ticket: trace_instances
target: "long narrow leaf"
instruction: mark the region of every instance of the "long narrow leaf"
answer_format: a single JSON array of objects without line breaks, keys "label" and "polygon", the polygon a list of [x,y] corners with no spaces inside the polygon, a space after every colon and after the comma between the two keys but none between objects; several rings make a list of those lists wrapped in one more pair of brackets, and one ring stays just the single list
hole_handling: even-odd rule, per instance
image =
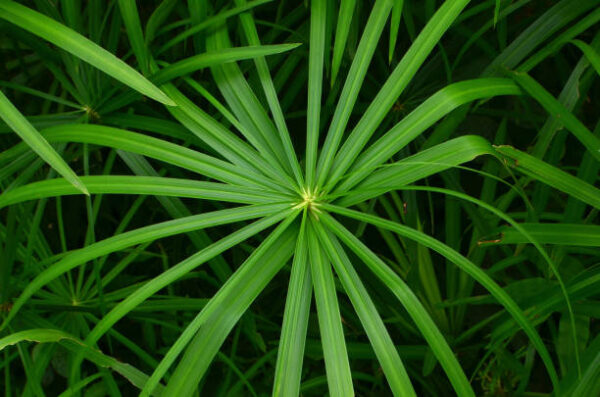
[{"label": "long narrow leaf", "polygon": [[[91,194],[135,194],[182,197],[213,200],[228,202],[251,204],[260,204],[276,202],[293,201],[293,196],[281,196],[248,187],[237,187],[232,185],[183,179],[157,177],[149,176],[129,176],[107,175],[105,176],[87,176],[80,178]],[[0,195],[0,208],[17,203],[29,200],[75,194],[79,193],[78,189],[72,186],[68,181],[61,179],[50,179],[44,181],[36,182],[7,191]]]},{"label": "long narrow leaf", "polygon": [[[432,50],[438,43],[440,39],[470,0],[446,0],[427,24],[396,67],[376,96],[371,102],[368,108],[336,157],[331,174],[327,181],[326,190],[333,187],[351,165],[354,159],[366,144],[393,104],[401,94]],[[330,170],[326,166],[319,171],[327,174]],[[329,153],[333,156],[333,152]]]},{"label": "long narrow leaf", "polygon": [[340,199],[337,204],[347,207],[409,184],[447,169],[472,160],[476,157],[486,154],[494,154],[494,150],[491,144],[483,138],[469,135],[454,139],[422,151],[414,155],[384,167],[374,172],[348,194]]},{"label": "long narrow leaf", "polygon": [[331,265],[322,249],[314,227],[312,224],[307,230],[311,272],[317,310],[328,385],[330,395],[339,396],[349,396],[354,395],[352,380],[344,335]]},{"label": "long narrow leaf", "polygon": [[[216,179],[220,181],[249,186],[256,186],[256,182],[277,191],[287,190],[260,175],[255,174],[249,170],[243,170],[226,162],[205,154],[156,138],[115,128],[97,125],[73,125],[62,125],[49,128],[44,131],[45,138],[51,142],[77,142],[101,145],[132,152],[167,162]],[[4,154],[12,157],[26,151],[16,146],[13,152]]]},{"label": "long narrow leaf", "polygon": [[[60,343],[69,350],[80,354],[87,359],[99,366],[111,369],[120,374],[132,383],[135,387],[141,388],[148,378],[148,376],[132,366],[121,362],[113,357],[108,356],[97,350],[91,348],[74,336],[63,331],[52,329],[28,329],[28,330],[17,332],[0,339],[0,351],[9,346],[25,341],[30,341],[40,343]],[[165,387],[161,385],[156,390],[156,396],[160,395]]]},{"label": "long narrow leaf", "polygon": [[164,93],[135,70],[109,52],[73,30],[46,16],[11,0],[2,0],[0,4],[0,17],[46,40],[67,51],[139,92],[166,105],[175,106],[174,102]]},{"label": "long narrow leaf", "polygon": [[586,43],[580,40],[573,40],[572,43],[580,49],[584,54],[590,63],[594,68],[600,76],[600,54],[592,47]]},{"label": "long narrow leaf", "polygon": [[155,74],[151,79],[157,84],[161,84],[178,77],[186,75],[201,69],[225,63],[234,62],[277,54],[293,50],[301,44],[292,43],[291,44],[263,45],[241,47],[225,48],[218,51],[207,52],[184,59],[165,67]]},{"label": "long narrow leaf", "polygon": [[[261,56],[254,59],[254,60],[263,89],[276,126],[287,158],[288,164],[291,168],[297,184],[302,187],[304,181],[299,162],[295,152],[291,138],[281,106],[269,68],[265,58]],[[261,45],[254,19],[250,13],[245,13],[240,15],[243,30],[250,45],[257,46]],[[238,5],[242,6],[246,4],[246,0],[235,0]]]},{"label": "long narrow leaf", "polygon": [[[574,246],[581,246],[600,247],[600,226],[594,225],[554,223],[521,223],[519,226],[525,230],[540,243],[547,244]],[[482,245],[493,244],[516,244],[529,243],[529,239],[518,230],[513,227],[507,227],[498,228],[499,238],[488,242],[483,242]]]},{"label": "long narrow leaf", "polygon": [[520,172],[533,177],[539,181],[568,194],[573,197],[596,208],[600,209],[600,190],[592,185],[568,173],[546,163],[534,157],[509,146],[496,146],[495,150],[507,159],[506,164],[516,170]]},{"label": "long narrow leaf", "polygon": [[28,284],[16,301],[0,327],[0,330],[4,329],[15,316],[30,297],[51,281],[68,271],[87,261],[118,251],[131,246],[165,237],[218,225],[241,221],[270,215],[290,208],[289,204],[278,205],[268,204],[261,206],[251,206],[217,211],[164,222],[122,233],[90,245],[79,250],[74,251],[39,274]]},{"label": "long narrow leaf", "polygon": [[[193,393],[228,334],[251,304],[268,283],[285,264],[291,255],[297,231],[289,229],[299,211],[295,211],[273,231],[205,306],[171,348],[151,377],[159,381],[165,371],[188,343],[190,343],[180,363],[168,382],[166,391],[167,395],[187,396]],[[146,391],[152,390],[155,384],[149,382]]]},{"label": "long narrow leaf", "polygon": [[591,133],[583,123],[582,123],[555,98],[536,81],[526,73],[520,72],[511,73],[514,80],[534,99],[542,106],[544,107],[549,114],[559,117],[563,125],[589,150],[590,154],[600,161],[600,139]]},{"label": "long narrow leaf", "polygon": [[[508,79],[500,79],[490,78],[465,81],[450,85],[442,89],[433,95],[369,147],[356,161],[348,172],[348,178],[342,181],[336,190],[342,192],[348,191],[370,173],[377,166],[382,164],[421,133],[451,111],[462,105],[478,99],[504,95],[518,95],[522,92],[515,83]],[[340,152],[340,159],[346,156],[346,150],[350,150],[350,137]],[[334,169],[340,169],[341,163],[336,163]]]},{"label": "long narrow leaf", "polygon": [[394,395],[412,396],[416,395],[404,366],[388,332],[374,304],[340,244],[331,234],[327,232],[319,222],[314,222],[314,227],[331,262],[360,319],[383,370]]},{"label": "long narrow leaf", "polygon": [[320,218],[324,224],[340,238],[370,269],[396,296],[415,323],[445,371],[458,395],[463,396],[471,396],[475,395],[458,361],[444,337],[419,299],[405,282],[374,253],[348,230],[328,214],[323,214]]},{"label": "long narrow leaf", "polygon": [[325,44],[325,38],[327,15],[326,13],[327,9],[325,1],[313,1],[311,5],[310,34],[308,88],[307,118],[306,169],[306,182],[309,190],[313,190],[313,181],[315,177],[315,172],[319,138],[321,107],[321,100],[323,83]]},{"label": "long narrow leaf", "polygon": [[336,80],[340,68],[343,55],[346,49],[346,44],[352,21],[353,16],[356,6],[356,0],[342,0],[340,6],[337,21],[333,51],[331,75],[332,86]]},{"label": "long narrow leaf", "polygon": [[513,317],[528,336],[537,350],[545,365],[554,387],[558,389],[558,376],[551,357],[539,334],[512,298],[492,279],[480,268],[459,253],[450,248],[443,243],[423,233],[403,225],[371,215],[340,207],[324,204],[323,208],[339,214],[363,221],[388,230],[415,241],[439,253],[459,267],[486,288],[496,299]]},{"label": "long narrow leaf", "polygon": [[304,211],[295,249],[284,314],[273,383],[273,396],[295,396],[299,394],[305,345],[312,294],[312,283],[306,236],[306,211]]},{"label": "long narrow leaf", "polygon": [[15,107],[7,98],[1,90],[0,93],[0,116],[13,131],[20,136],[23,141],[48,164],[80,191],[85,194],[89,194],[85,186],[75,173],[47,141]]},{"label": "long narrow leaf", "polygon": [[369,17],[353,61],[347,76],[330,125],[317,165],[317,186],[323,186],[333,161],[334,156],[341,140],[364,79],[378,42],[392,7],[392,0],[377,0]]}]

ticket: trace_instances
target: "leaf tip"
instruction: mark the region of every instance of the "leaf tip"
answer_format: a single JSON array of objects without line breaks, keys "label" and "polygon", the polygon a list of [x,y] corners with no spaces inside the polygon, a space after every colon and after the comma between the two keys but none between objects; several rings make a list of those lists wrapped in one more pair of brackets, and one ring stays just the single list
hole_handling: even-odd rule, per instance
[{"label": "leaf tip", "polygon": [[90,194],[88,190],[83,183],[79,180],[77,180],[77,182],[73,185],[85,195],[89,197],[90,195]]},{"label": "leaf tip", "polygon": [[161,101],[164,105],[172,107],[177,107],[178,105],[171,99],[165,95],[165,99]]}]

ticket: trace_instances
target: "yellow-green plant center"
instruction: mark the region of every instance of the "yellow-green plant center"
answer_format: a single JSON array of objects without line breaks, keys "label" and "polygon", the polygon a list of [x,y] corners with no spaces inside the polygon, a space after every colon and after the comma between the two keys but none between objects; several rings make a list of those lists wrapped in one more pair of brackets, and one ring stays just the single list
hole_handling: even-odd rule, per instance
[{"label": "yellow-green plant center", "polygon": [[314,209],[318,204],[318,196],[314,193],[316,192],[309,190],[311,189],[303,189],[303,191],[301,195],[301,201],[297,204],[297,208],[305,208],[308,210]]}]

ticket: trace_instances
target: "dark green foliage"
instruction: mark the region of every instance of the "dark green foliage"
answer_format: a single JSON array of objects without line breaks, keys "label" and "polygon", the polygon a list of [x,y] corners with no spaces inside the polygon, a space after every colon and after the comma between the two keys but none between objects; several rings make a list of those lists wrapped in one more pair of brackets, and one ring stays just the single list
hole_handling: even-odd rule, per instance
[{"label": "dark green foliage", "polygon": [[312,0],[308,1],[230,0],[0,0],[0,371],[0,394],[11,396],[149,396],[323,396],[600,396],[600,241],[599,136],[600,8],[599,0]]}]

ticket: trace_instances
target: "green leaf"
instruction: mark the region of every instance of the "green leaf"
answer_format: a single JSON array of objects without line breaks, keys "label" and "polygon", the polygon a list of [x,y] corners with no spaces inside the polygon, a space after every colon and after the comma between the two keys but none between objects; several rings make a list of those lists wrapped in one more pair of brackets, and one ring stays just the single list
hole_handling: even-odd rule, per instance
[{"label": "green leaf", "polygon": [[590,152],[593,157],[600,161],[600,139],[595,136],[567,109],[555,98],[536,81],[527,74],[522,72],[512,72],[511,76],[525,91],[552,115],[560,119],[565,128],[569,130]]},{"label": "green leaf", "polygon": [[[285,230],[293,220],[298,211],[289,209],[266,217],[240,229],[191,256],[149,281],[129,295],[100,320],[96,325],[87,335],[84,342],[89,345],[95,344],[115,323],[148,298],[178,279],[217,255],[284,219],[288,217],[280,226],[281,231]],[[153,389],[162,376],[164,372],[196,333],[199,327],[203,324],[205,317],[201,314],[206,311],[211,312],[216,304],[209,302],[172,347],[168,355],[163,358],[164,365],[153,376],[152,381],[148,380],[148,389]],[[203,373],[200,365],[194,365],[193,368],[185,369],[186,375],[183,379],[176,374],[171,379],[167,387],[170,391],[179,387],[196,388]],[[213,352],[204,356],[194,355],[194,359],[203,360],[206,369],[217,352],[219,344]],[[229,324],[232,319],[228,312],[220,311],[214,315],[224,317],[225,324]],[[188,370],[195,370],[198,377],[190,380]],[[187,395],[192,393],[188,389],[188,393],[177,392],[169,395]],[[210,323],[217,327],[223,324],[216,320]],[[72,365],[72,373],[78,370],[79,364]],[[227,335],[217,331],[217,335],[222,335],[222,343]],[[230,303],[237,303],[236,299],[229,299]],[[82,357],[75,358],[75,362],[79,363]],[[239,293],[240,289],[238,285],[234,290]],[[236,321],[231,324],[231,328],[235,325]],[[244,298],[244,294],[237,297]],[[244,309],[239,315],[243,315]],[[250,270],[251,274],[257,275]],[[284,264],[277,262],[280,266]]]},{"label": "green leaf", "polygon": [[404,0],[395,0],[395,2],[392,10],[392,14],[390,26],[390,37],[388,55],[388,61],[391,65],[395,50],[400,24],[403,6],[404,6]]},{"label": "green leaf", "polygon": [[578,47],[584,54],[590,63],[594,68],[600,76],[600,54],[596,50],[586,43],[580,40],[572,40],[571,43]]},{"label": "green leaf", "polygon": [[51,281],[68,271],[87,261],[118,251],[131,246],[165,237],[218,225],[241,221],[270,215],[290,208],[290,204],[248,206],[211,212],[159,223],[119,234],[92,244],[84,248],[72,252],[37,275],[21,293],[1,325],[0,330],[4,329],[15,316],[30,297]]},{"label": "green leaf", "polygon": [[319,222],[314,222],[313,224],[320,241],[330,260],[364,328],[394,395],[411,396],[417,396],[395,346],[374,304],[344,250],[334,236],[327,232]]},{"label": "green leaf", "polygon": [[[566,286],[556,264],[537,240],[509,216],[502,211],[483,201],[472,197],[463,193],[447,189],[431,187],[408,186],[403,188],[409,190],[424,191],[440,193],[459,198],[466,201],[473,203],[490,212],[507,222],[525,236],[528,240],[536,249],[550,268],[559,285],[563,297],[570,317],[572,329],[573,343],[575,346],[577,343],[576,326],[574,313],[570,297]],[[580,372],[580,364],[579,353],[575,350],[576,366]],[[537,349],[543,360],[547,359],[541,350]],[[552,375],[550,367],[546,361],[545,362],[550,374]],[[514,314],[515,321],[519,322]]]},{"label": "green leaf", "polygon": [[[293,191],[289,186],[285,173],[272,166],[266,159],[261,156],[245,141],[241,139],[208,114],[197,106],[172,85],[168,84],[164,88],[169,95],[175,100],[179,107],[169,108],[169,110],[177,120],[217,152],[234,164],[242,166],[247,172],[267,175],[264,181],[272,184],[271,180],[280,182],[276,185],[281,185],[278,190],[282,188],[286,191]],[[238,128],[239,123],[226,111],[225,116]],[[239,131],[245,131],[241,127]]]},{"label": "green leaf", "polygon": [[453,139],[420,152],[397,162],[384,166],[370,175],[347,195],[338,200],[337,204],[346,207],[400,188],[416,181],[458,165],[472,160],[481,155],[495,153],[490,143],[482,137],[469,135]]},{"label": "green leaf", "polygon": [[[89,124],[85,125],[72,124],[53,127],[44,130],[44,137],[51,142],[77,142],[101,145],[132,152],[166,162],[224,182],[255,187],[257,182],[268,189],[278,191],[288,191],[270,180],[247,169],[243,169],[208,155],[156,138],[116,128]],[[0,159],[4,156],[13,158],[26,151],[24,147],[19,148],[17,144],[10,152],[0,153]]]},{"label": "green leaf", "polygon": [[169,106],[175,106],[175,103],[158,88],[132,68],[109,52],[73,30],[42,14],[10,0],[1,0],[0,5],[0,17],[48,41],[90,64],[121,82],[127,86],[157,101]]},{"label": "green leaf", "polygon": [[[540,243],[547,244],[573,246],[585,246],[596,247],[600,246],[600,226],[579,224],[549,223],[522,223],[518,225],[525,230]],[[480,245],[490,245],[515,244],[530,243],[529,239],[513,227],[506,226],[501,228],[497,231],[500,236],[492,241],[482,241]]]},{"label": "green leaf", "polygon": [[176,44],[186,39],[187,38],[211,27],[217,26],[225,21],[229,18],[256,7],[274,1],[272,0],[256,0],[250,2],[243,6],[235,7],[229,10],[220,13],[207,19],[200,23],[191,27],[173,38],[166,43],[154,53],[157,55],[162,53]]},{"label": "green leaf", "polygon": [[[126,378],[136,387],[141,388],[148,378],[148,376],[130,365],[118,361],[118,360],[88,346],[74,336],[62,331],[54,329],[31,329],[23,331],[17,332],[0,339],[0,351],[7,347],[24,341],[28,341],[40,343],[60,343],[69,350],[77,352],[87,359],[99,366],[112,369]],[[161,384],[156,390],[156,395],[161,395],[164,388]]]},{"label": "green leaf", "polygon": [[119,0],[118,3],[131,47],[137,59],[140,68],[145,75],[150,71],[150,57],[142,29],[140,18],[135,0]]},{"label": "green leaf", "polygon": [[398,223],[352,210],[327,204],[322,204],[323,209],[366,222],[393,232],[423,245],[439,253],[452,262],[472,277],[491,293],[501,305],[502,304],[529,337],[545,365],[554,387],[558,388],[558,376],[551,357],[539,334],[515,302],[485,271],[463,256],[443,243],[423,233]]},{"label": "green leaf", "polygon": [[512,168],[535,179],[582,201],[583,202],[600,209],[600,190],[592,185],[568,173],[550,165],[534,157],[509,146],[496,146],[495,150],[506,158],[505,163]]},{"label": "green leaf", "polygon": [[[391,290],[403,306],[417,326],[446,373],[457,394],[461,396],[475,396],[471,386],[458,361],[444,337],[419,299],[405,282],[374,253],[354,235],[327,213],[323,213],[320,217],[321,221],[368,266],[371,271]],[[339,208],[342,211],[355,212],[350,210],[343,210],[339,207],[327,205],[326,207],[333,211]],[[356,212],[357,216],[361,213]]]},{"label": "green leaf", "polygon": [[340,68],[343,55],[346,49],[346,44],[352,21],[354,11],[356,7],[356,0],[341,0],[337,21],[333,51],[331,77],[331,86],[335,83]]},{"label": "green leaf", "polygon": [[289,44],[267,45],[261,45],[242,47],[224,48],[217,51],[207,52],[183,59],[165,67],[155,74],[151,79],[157,84],[161,84],[169,81],[175,78],[189,74],[201,69],[226,63],[283,53],[294,49],[301,45],[300,43],[293,43]]},{"label": "green leaf", "polygon": [[324,67],[323,66],[325,51],[325,38],[327,17],[326,13],[327,9],[326,5],[326,1],[312,1],[311,6],[310,35],[308,85],[306,158],[306,183],[309,190],[313,189],[318,148],[319,138],[321,107],[321,103]]},{"label": "green leaf", "polygon": [[288,289],[276,364],[273,385],[273,396],[299,396],[305,345],[312,294],[312,283],[306,235],[306,211],[304,211],[299,233],[294,252],[294,257]]},{"label": "green leaf", "polygon": [[376,0],[366,25],[351,66],[347,76],[339,99],[317,163],[317,187],[324,185],[334,157],[353,109],[378,42],[392,7],[392,0]]},{"label": "green leaf", "polygon": [[151,43],[153,40],[157,31],[169,15],[177,3],[178,0],[163,0],[160,4],[149,17],[145,27],[145,40],[147,44]]},{"label": "green leaf", "polygon": [[[248,140],[262,155],[271,165],[285,175],[289,175],[292,171],[284,145],[273,123],[246,79],[238,65],[234,63],[229,63],[211,67],[211,71],[219,89],[236,116],[244,127],[241,131]],[[207,38],[207,48],[211,51],[220,51],[231,46],[227,31],[223,25]],[[292,186],[296,185],[292,179]]]},{"label": "green leaf", "polygon": [[541,62],[557,52],[566,44],[571,40],[597,23],[600,19],[600,9],[597,8],[570,27],[530,57],[524,62],[518,66],[517,70],[525,72],[529,72],[531,70]]},{"label": "green leaf", "polygon": [[[85,176],[80,178],[91,194],[140,194],[149,195],[183,197],[249,204],[260,204],[278,202],[292,202],[293,197],[264,192],[263,190],[211,182],[205,182],[186,179],[168,178],[149,176],[131,176],[108,175],[104,176]],[[77,194],[79,191],[67,181],[62,179],[50,179],[32,183],[9,190],[0,195],[0,208],[24,201],[43,198]]]},{"label": "green leaf", "polygon": [[52,147],[48,142],[15,107],[4,94],[1,90],[0,93],[0,116],[15,133],[19,135],[24,142],[47,163],[74,186],[78,190],[89,196],[85,186],[74,172],[62,158]]},{"label": "green leaf", "polygon": [[559,361],[559,366],[563,375],[568,374],[568,369],[572,367],[572,363],[576,362],[578,358],[575,356],[584,354],[590,337],[590,315],[575,315],[576,334],[576,338],[572,339],[571,327],[569,315],[566,313],[561,315],[558,328],[557,344],[556,348]]},{"label": "green leaf", "polygon": [[337,150],[341,135],[332,140],[333,145],[329,151],[323,148],[324,155],[331,157],[318,171],[322,173],[319,186],[323,186],[325,179],[330,172],[329,166],[333,165],[329,177],[326,182],[325,190],[331,189],[345,173],[364,147],[392,106],[414,76],[432,50],[436,46],[443,35],[470,0],[447,0],[432,17],[378,92],[376,97],[370,101],[369,106],[333,161],[334,154]]},{"label": "green leaf", "polygon": [[555,3],[543,14],[520,33],[518,37],[511,42],[488,66],[481,75],[488,77],[501,74],[504,68],[513,69],[529,54],[549,37],[557,31],[574,20],[580,15],[597,6],[597,0],[581,0],[574,2],[571,0],[562,0]]},{"label": "green leaf", "polygon": [[598,377],[600,377],[600,350],[591,362],[583,374],[583,375],[576,384],[576,386],[570,396],[575,397],[585,397],[596,394],[600,391],[600,384],[598,381]]},{"label": "green leaf", "polygon": [[[193,394],[217,352],[239,319],[269,282],[285,264],[291,255],[297,231],[288,229],[300,211],[296,210],[273,231],[221,288],[189,325],[172,346],[152,375],[153,380],[157,382],[184,348],[189,344],[183,357],[169,381],[165,392],[169,395],[185,396]],[[149,383],[145,391],[150,391],[156,383]]]},{"label": "green leaf", "polygon": [[319,221],[311,219],[310,226],[307,230],[310,264],[317,311],[326,371],[329,394],[333,396],[353,396],[354,392],[343,330],[333,275],[330,263],[322,250],[320,242],[315,231],[315,226],[311,224]]},{"label": "green leaf", "polygon": [[494,13],[494,26],[496,26],[498,19],[500,11],[501,5],[501,0],[495,0]]},{"label": "green leaf", "polygon": [[57,342],[63,339],[73,338],[73,337],[60,330],[50,329],[31,329],[10,334],[1,339],[0,340],[0,351],[9,346],[25,341],[41,343]]},{"label": "green leaf", "polygon": [[82,389],[88,386],[89,384],[102,377],[103,373],[98,373],[87,377],[69,387],[65,391],[58,395],[58,397],[69,397],[73,396]]},{"label": "green leaf", "polygon": [[[274,83],[272,79],[270,69],[265,58],[261,56],[254,59],[262,87],[264,92],[282,143],[288,164],[291,168],[297,184],[301,186],[304,184],[302,172],[293,145],[280,102],[278,98]],[[249,44],[255,46],[261,45],[254,19],[251,13],[247,12],[240,15],[241,24]],[[237,4],[242,6],[246,4],[246,0],[235,0]]]},{"label": "green leaf", "polygon": [[[371,173],[373,169],[386,161],[421,133],[450,112],[460,106],[475,100],[502,95],[518,95],[522,92],[515,83],[508,79],[489,78],[464,81],[447,86],[430,97],[387,132],[360,155],[348,172],[348,177],[341,182],[335,192],[346,192]],[[366,143],[359,133],[352,133],[339,152],[333,167],[336,173],[352,161],[353,154],[357,155],[360,148]],[[328,185],[333,185],[333,179]]]}]

